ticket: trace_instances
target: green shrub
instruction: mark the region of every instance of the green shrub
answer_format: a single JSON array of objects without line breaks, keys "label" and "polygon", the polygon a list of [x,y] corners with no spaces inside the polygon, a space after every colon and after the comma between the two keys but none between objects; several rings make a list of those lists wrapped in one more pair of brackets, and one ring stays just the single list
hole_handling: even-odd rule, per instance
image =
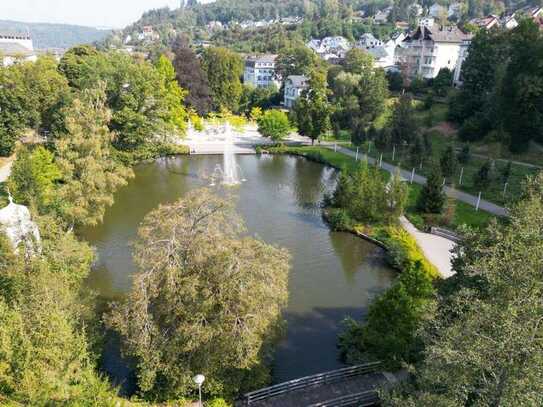
[{"label": "green shrub", "polygon": [[422,269],[429,278],[435,279],[440,276],[436,267],[427,260],[421,250],[418,246],[415,239],[406,231],[399,227],[390,227],[386,229],[385,242],[388,249],[387,254],[387,259],[391,266],[399,270],[406,270],[412,268],[415,263],[420,263]]},{"label": "green shrub", "polygon": [[386,368],[397,369],[401,367],[403,363],[414,363],[419,357],[422,346],[416,333],[428,314],[432,312],[432,305],[435,294],[431,279],[420,262],[415,262],[401,274],[396,283],[370,305],[365,324],[349,319],[345,321],[346,329],[339,337],[338,344],[343,358],[350,363],[359,363],[371,360],[379,360],[383,362]]},{"label": "green shrub", "polygon": [[346,210],[341,208],[330,208],[327,215],[327,220],[331,229],[335,231],[347,231],[351,229],[352,225],[352,221],[348,214]]}]

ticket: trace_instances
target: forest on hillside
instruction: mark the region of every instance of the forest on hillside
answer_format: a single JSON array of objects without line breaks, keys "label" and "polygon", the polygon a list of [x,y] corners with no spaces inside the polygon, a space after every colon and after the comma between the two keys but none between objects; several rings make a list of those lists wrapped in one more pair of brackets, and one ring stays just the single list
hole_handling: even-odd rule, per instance
[{"label": "forest on hillside", "polygon": [[101,41],[110,34],[110,30],[101,30],[91,27],[61,24],[37,23],[29,23],[4,20],[0,20],[0,32],[25,32],[30,31],[33,39],[34,47],[37,49],[62,48],[66,49],[81,44],[88,44]]}]

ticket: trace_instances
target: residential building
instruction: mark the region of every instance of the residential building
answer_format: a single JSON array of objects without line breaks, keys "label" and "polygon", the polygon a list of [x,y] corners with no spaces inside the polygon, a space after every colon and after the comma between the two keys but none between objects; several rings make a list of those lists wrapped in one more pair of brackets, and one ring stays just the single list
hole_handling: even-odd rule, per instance
[{"label": "residential building", "polygon": [[456,87],[462,86],[463,82],[462,73],[463,64],[467,57],[469,52],[469,48],[471,44],[471,38],[463,40],[459,50],[459,54],[455,69],[453,75],[453,83]]},{"label": "residential building", "polygon": [[0,61],[3,66],[8,66],[20,61],[34,61],[38,58],[34,51],[33,42],[30,34],[24,34],[10,33],[4,32],[6,33],[0,33]]},{"label": "residential building", "polygon": [[357,48],[366,49],[372,48],[383,45],[382,41],[374,37],[372,33],[364,33],[357,42],[356,45]]},{"label": "residential building", "polygon": [[496,27],[500,27],[500,18],[494,15],[488,15],[488,16],[481,18],[477,18],[470,20],[470,23],[477,26],[482,29],[489,30]]},{"label": "residential building", "polygon": [[154,30],[152,26],[144,26],[142,30],[138,35],[138,40],[143,41],[145,40],[150,41],[155,41],[159,39],[160,39],[160,35],[156,32]]},{"label": "residential building", "polygon": [[293,107],[296,101],[301,95],[301,94],[308,86],[309,78],[305,76],[301,75],[292,75],[287,77],[284,87],[284,104],[285,108],[290,109]]},{"label": "residential building", "polygon": [[458,28],[453,26],[447,27],[430,27],[419,26],[415,32],[404,39],[404,48],[400,49],[398,61],[406,68],[407,74],[411,77],[420,76],[427,79],[434,78],[442,68],[447,68],[454,72],[460,53],[460,48],[464,41],[470,39],[473,35],[464,33]]},{"label": "residential building", "polygon": [[388,18],[392,10],[392,7],[388,7],[386,8],[378,11],[375,15],[373,19],[374,23],[379,24],[385,24],[388,22]]},{"label": "residential building", "polygon": [[332,60],[335,63],[344,59],[346,54],[352,47],[348,40],[346,38],[339,36],[334,37],[326,37],[321,40],[317,39],[312,39],[305,45],[316,53],[322,58],[328,61]]},{"label": "residential building", "polygon": [[244,83],[253,85],[260,88],[267,87],[274,85],[278,87],[279,83],[276,77],[275,68],[275,62],[278,55],[269,54],[265,55],[248,57],[245,62],[244,75]]},{"label": "residential building", "polygon": [[370,48],[365,51],[372,55],[374,62],[374,66],[385,69],[389,68],[393,66],[395,61],[395,47],[385,46],[380,46]]},{"label": "residential building", "polygon": [[507,14],[503,16],[500,20],[501,25],[505,28],[509,30],[511,30],[517,27],[518,26],[518,22],[516,18],[516,13],[512,13],[514,14]]},{"label": "residential building", "polygon": [[427,27],[429,28],[434,26],[435,19],[433,17],[427,16],[422,18],[419,21],[419,25],[422,26]]}]

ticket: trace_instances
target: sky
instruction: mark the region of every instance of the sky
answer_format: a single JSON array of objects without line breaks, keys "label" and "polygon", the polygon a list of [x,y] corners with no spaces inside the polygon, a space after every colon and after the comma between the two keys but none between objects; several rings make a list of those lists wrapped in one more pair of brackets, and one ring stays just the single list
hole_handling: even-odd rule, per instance
[{"label": "sky", "polygon": [[152,9],[168,6],[173,9],[179,7],[180,0],[0,0],[0,19],[32,22],[63,23],[98,27],[121,28],[139,19],[143,12]]}]

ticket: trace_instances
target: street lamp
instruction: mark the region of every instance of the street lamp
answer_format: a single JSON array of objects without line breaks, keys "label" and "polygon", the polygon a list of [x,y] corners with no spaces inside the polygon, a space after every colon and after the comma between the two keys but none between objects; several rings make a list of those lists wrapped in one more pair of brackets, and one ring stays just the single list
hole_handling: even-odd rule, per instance
[{"label": "street lamp", "polygon": [[199,375],[194,376],[193,381],[198,385],[199,393],[199,407],[203,407],[202,400],[202,394],[201,389],[202,385],[205,380],[205,376],[201,374],[197,374]]}]

